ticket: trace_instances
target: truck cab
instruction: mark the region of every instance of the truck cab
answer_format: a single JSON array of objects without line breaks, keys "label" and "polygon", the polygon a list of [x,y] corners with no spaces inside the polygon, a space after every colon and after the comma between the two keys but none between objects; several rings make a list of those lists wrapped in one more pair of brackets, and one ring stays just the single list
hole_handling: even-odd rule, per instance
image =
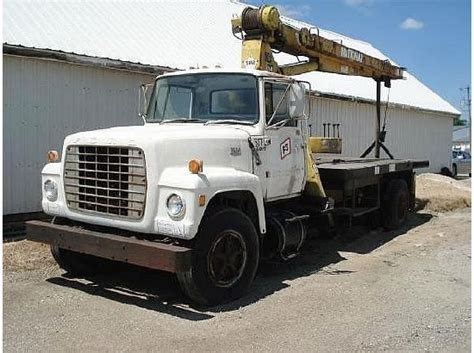
[{"label": "truck cab", "polygon": [[[256,225],[261,233],[265,233],[264,203],[301,195],[305,185],[304,156],[306,127],[303,111],[291,110],[290,104],[302,104],[303,96],[295,98],[295,91],[304,92],[299,84],[292,80],[276,74],[247,70],[194,70],[163,75],[157,78],[147,101],[143,126],[119,127],[70,135],[65,139],[61,162],[47,164],[43,172],[43,183],[50,179],[57,187],[57,199],[44,195],[42,203],[46,213],[78,221],[105,226],[111,225],[132,231],[161,234],[183,239],[191,239],[195,236],[207,206],[217,194],[241,192],[249,196],[257,210]],[[197,172],[189,170],[191,165],[198,165]]]}]

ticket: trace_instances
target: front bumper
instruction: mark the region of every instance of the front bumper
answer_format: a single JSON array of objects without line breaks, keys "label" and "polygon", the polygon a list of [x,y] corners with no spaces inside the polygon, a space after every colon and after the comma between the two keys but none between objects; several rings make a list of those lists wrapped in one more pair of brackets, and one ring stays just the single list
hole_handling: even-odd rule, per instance
[{"label": "front bumper", "polygon": [[27,221],[26,228],[27,239],[32,241],[54,245],[68,250],[141,266],[153,269],[161,270],[174,273],[181,272],[185,272],[190,268],[191,260],[192,250],[188,248],[180,246],[155,242],[127,237],[109,233],[93,231],[67,225],[60,225],[39,221]]}]

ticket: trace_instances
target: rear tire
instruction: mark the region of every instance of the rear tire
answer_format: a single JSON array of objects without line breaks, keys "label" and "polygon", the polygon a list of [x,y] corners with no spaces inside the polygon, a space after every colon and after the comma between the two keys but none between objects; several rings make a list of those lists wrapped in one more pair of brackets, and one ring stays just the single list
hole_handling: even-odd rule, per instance
[{"label": "rear tire", "polygon": [[454,164],[453,163],[452,170],[453,177],[457,176],[457,166],[458,165]]},{"label": "rear tire", "polygon": [[108,272],[112,269],[114,263],[110,260],[101,258],[90,255],[78,253],[76,252],[61,248],[56,245],[51,245],[51,252],[58,265],[69,274],[76,276],[93,275]]},{"label": "rear tire", "polygon": [[178,280],[183,291],[190,299],[202,305],[211,306],[234,300],[245,294],[252,283],[256,273],[259,261],[259,239],[255,227],[250,218],[238,209],[228,208],[217,212],[203,219],[201,226],[194,242],[191,268],[186,272],[177,274]]},{"label": "rear tire", "polygon": [[394,230],[399,228],[405,224],[408,217],[409,203],[409,193],[407,183],[401,179],[394,179],[389,182],[383,202],[383,222],[385,229]]}]

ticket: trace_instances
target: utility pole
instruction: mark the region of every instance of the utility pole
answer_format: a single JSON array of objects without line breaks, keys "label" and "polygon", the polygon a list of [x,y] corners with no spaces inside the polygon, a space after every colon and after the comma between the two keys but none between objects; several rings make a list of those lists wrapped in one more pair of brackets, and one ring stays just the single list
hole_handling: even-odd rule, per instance
[{"label": "utility pole", "polygon": [[469,134],[469,147],[470,145],[469,151],[471,154],[471,98],[470,85],[465,86],[467,87],[461,88],[462,92],[464,90],[466,90],[467,94],[467,100],[468,118],[468,125],[467,123]]}]

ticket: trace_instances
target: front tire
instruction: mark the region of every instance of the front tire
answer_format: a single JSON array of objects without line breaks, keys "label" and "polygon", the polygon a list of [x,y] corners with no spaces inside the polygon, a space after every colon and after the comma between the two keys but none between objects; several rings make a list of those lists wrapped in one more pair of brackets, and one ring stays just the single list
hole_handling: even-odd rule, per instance
[{"label": "front tire", "polygon": [[206,306],[216,305],[236,299],[244,295],[252,283],[256,273],[259,261],[259,239],[255,227],[250,218],[238,209],[228,208],[212,214],[204,218],[194,244],[191,268],[186,272],[177,274],[178,280],[183,291],[191,300]]},{"label": "front tire", "polygon": [[51,245],[51,254],[59,266],[69,274],[75,276],[94,275],[110,271],[113,266],[113,261],[97,257],[91,255],[83,254],[61,248],[56,245]]}]

